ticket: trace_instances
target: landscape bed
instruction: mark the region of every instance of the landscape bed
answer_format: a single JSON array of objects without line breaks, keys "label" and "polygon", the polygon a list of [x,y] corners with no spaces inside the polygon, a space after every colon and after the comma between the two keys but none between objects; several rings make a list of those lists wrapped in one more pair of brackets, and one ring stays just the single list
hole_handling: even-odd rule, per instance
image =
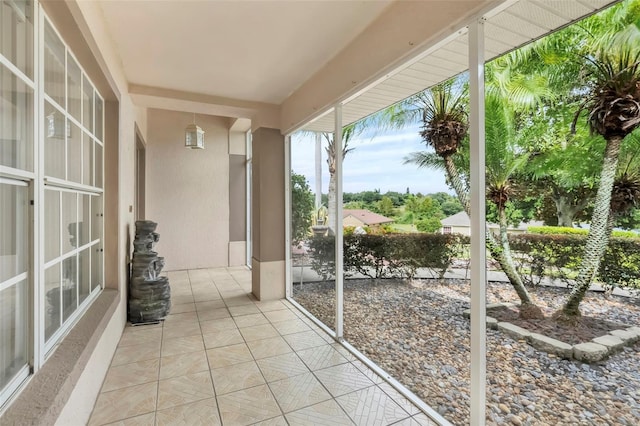
[{"label": "landscape bed", "polygon": [[[344,321],[345,339],[454,424],[469,424],[470,335],[469,320],[462,315],[469,307],[469,282],[465,280],[374,280],[359,279],[344,281]],[[640,343],[625,347],[605,360],[590,364],[564,359],[533,348],[523,340],[515,340],[505,333],[487,328],[487,423],[492,424],[555,425],[598,424],[633,425],[640,424]],[[607,296],[603,293],[589,292],[581,306],[583,315],[593,318],[599,324],[607,323],[640,326],[640,304],[637,298]],[[333,327],[335,293],[333,281],[308,283],[294,286],[294,299],[326,324]],[[538,287],[532,293],[548,315],[560,306],[568,290],[559,288]],[[508,283],[490,282],[487,288],[487,303],[516,303],[518,298]],[[593,332],[571,333],[575,340],[576,334],[591,339]],[[553,326],[555,336],[562,338],[563,331]],[[609,331],[595,329],[596,334]]]}]

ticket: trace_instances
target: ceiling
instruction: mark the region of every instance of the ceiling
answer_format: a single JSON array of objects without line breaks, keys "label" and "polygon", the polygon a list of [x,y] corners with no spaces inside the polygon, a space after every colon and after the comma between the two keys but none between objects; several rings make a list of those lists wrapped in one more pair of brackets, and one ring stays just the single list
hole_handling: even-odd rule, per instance
[{"label": "ceiling", "polygon": [[[362,93],[345,103],[342,109],[343,125],[354,122],[416,93],[439,83],[468,69],[468,36],[466,28],[462,28],[432,48],[427,50],[402,66],[384,76]],[[530,42],[586,16],[594,13],[612,4],[616,0],[513,0],[506,2],[500,7],[484,15],[486,19],[484,27],[485,39],[485,59],[489,60]],[[309,131],[334,131],[334,114],[328,113],[303,127]]]},{"label": "ceiling", "polygon": [[100,3],[105,22],[121,59],[126,77],[130,84],[194,93],[198,93],[239,100],[279,104],[323,66],[369,25],[391,4],[392,0],[344,1],[309,0],[299,1],[222,1],[218,0],[198,1],[136,1],[111,0]]},{"label": "ceiling", "polygon": [[[366,60],[362,55],[378,55],[374,44],[362,52],[353,48],[371,28],[399,10],[405,0],[205,0],[99,0],[99,5],[106,25],[123,65],[123,69],[131,90],[136,90],[139,96],[149,93],[157,98],[165,97],[175,104],[185,94],[215,97],[203,102],[232,104],[237,101],[280,106],[320,75],[338,81],[335,71],[336,59],[356,54],[355,65],[362,68]],[[466,25],[478,14],[471,9],[465,21],[456,22],[394,68],[381,70],[355,94],[342,101],[343,125],[353,122],[468,69],[468,41]],[[484,5],[485,54],[487,61],[612,4],[616,0],[477,0],[468,6]],[[326,114],[303,126],[306,130],[333,131],[333,114]],[[422,12],[435,16],[453,2],[424,0]],[[307,116],[317,116],[334,104],[334,99],[327,108],[319,104],[316,112]],[[391,26],[387,31],[401,32],[398,28]]]}]

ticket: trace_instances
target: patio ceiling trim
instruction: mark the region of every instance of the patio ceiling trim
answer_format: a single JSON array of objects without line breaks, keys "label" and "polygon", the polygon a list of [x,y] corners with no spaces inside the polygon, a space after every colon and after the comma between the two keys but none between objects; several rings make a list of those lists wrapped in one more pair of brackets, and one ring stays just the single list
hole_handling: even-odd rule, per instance
[{"label": "patio ceiling trim", "polygon": [[278,128],[280,116],[280,106],[272,104],[231,99],[199,93],[195,93],[134,84],[129,84],[129,93],[135,104],[146,107],[177,111],[182,111],[236,118],[247,119],[260,123],[262,127]]},{"label": "patio ceiling trim", "polygon": [[[468,54],[467,21],[448,36],[442,37],[423,52],[394,70],[383,74],[368,85],[354,94],[343,99],[343,124],[347,125],[389,106],[427,88],[431,87],[468,69]],[[510,0],[483,12],[479,15],[485,18],[485,59],[489,61],[603,9],[617,2],[617,0]],[[301,128],[307,131],[332,132],[334,125],[333,115],[322,113],[316,114],[316,118]]]}]

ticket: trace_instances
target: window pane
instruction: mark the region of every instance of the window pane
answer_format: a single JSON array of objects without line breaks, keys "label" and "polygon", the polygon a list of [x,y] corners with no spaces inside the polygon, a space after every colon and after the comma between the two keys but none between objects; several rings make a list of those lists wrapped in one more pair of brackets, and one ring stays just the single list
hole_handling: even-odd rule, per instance
[{"label": "window pane", "polygon": [[77,309],[77,284],[78,280],[77,267],[77,255],[73,255],[72,257],[63,260],[63,278],[62,294],[63,302],[63,322],[67,320],[72,313]]},{"label": "window pane", "polygon": [[66,153],[65,142],[65,132],[70,133],[64,115],[51,104],[45,101],[44,118],[45,137],[44,141],[45,147],[45,153],[44,157],[45,167],[45,175],[51,177],[62,179],[66,179],[65,164]]},{"label": "window pane", "polygon": [[28,260],[27,259],[28,233],[28,213],[27,209],[28,195],[27,187],[13,185],[0,182],[0,283],[27,271]]},{"label": "window pane", "polygon": [[56,264],[45,271],[45,302],[46,306],[45,323],[45,341],[47,341],[60,326],[61,322],[60,314],[61,310],[60,288],[60,264]]},{"label": "window pane", "polygon": [[81,120],[81,109],[82,91],[81,87],[82,79],[82,73],[80,67],[71,55],[67,55],[67,92],[68,100],[67,111],[75,118],[79,121]]},{"label": "window pane", "polygon": [[90,250],[92,254],[91,257],[91,289],[93,290],[97,288],[102,286],[103,280],[103,254],[100,247],[103,245],[98,244],[92,246]]},{"label": "window pane", "polygon": [[70,192],[62,192],[62,239],[63,255],[78,247],[77,222],[77,194]]},{"label": "window pane", "polygon": [[83,132],[83,148],[82,153],[83,159],[82,164],[83,170],[82,172],[83,176],[82,183],[85,185],[93,185],[93,141],[91,137],[87,134]]},{"label": "window pane", "polygon": [[81,183],[82,177],[82,133],[79,127],[72,123],[67,118],[67,122],[70,130],[70,134],[67,138],[67,180],[74,182]]},{"label": "window pane", "polygon": [[91,240],[94,241],[102,238],[103,211],[102,200],[102,196],[92,196],[91,199],[92,206],[91,207],[92,212],[91,221]]},{"label": "window pane", "polygon": [[33,80],[33,50],[34,46],[33,5],[33,1],[22,0],[0,1],[0,53],[8,59],[24,73]]},{"label": "window pane", "polygon": [[45,21],[45,32],[44,36],[45,40],[44,57],[44,73],[45,83],[44,81],[45,92],[63,108],[65,108],[65,47],[53,30],[47,21]]},{"label": "window pane", "polygon": [[79,269],[78,273],[79,295],[79,304],[83,302],[87,297],[90,293],[91,285],[90,265],[91,261],[91,248],[88,248],[79,253]]},{"label": "window pane", "polygon": [[57,191],[45,190],[45,203],[44,207],[45,213],[44,217],[45,221],[45,262],[51,261],[55,258],[60,256],[60,202],[60,192]]},{"label": "window pane", "polygon": [[93,87],[87,78],[83,76],[83,115],[82,122],[85,127],[93,134],[93,102],[94,104],[93,95]]},{"label": "window pane", "polygon": [[91,196],[87,194],[80,194],[80,205],[78,222],[79,230],[78,228],[79,236],[79,246],[87,245],[90,241],[90,219],[91,215],[90,211],[91,207]]},{"label": "window pane", "polygon": [[101,188],[103,187],[103,147],[97,143],[94,145],[95,153],[95,182],[94,186]]},{"label": "window pane", "polygon": [[103,130],[103,102],[96,93],[95,100],[95,135],[100,141],[104,141]]},{"label": "window pane", "polygon": [[33,90],[26,85],[4,66],[0,64],[0,165],[31,171],[32,167],[33,137]]},{"label": "window pane", "polygon": [[0,291],[0,389],[6,386],[11,379],[27,364],[28,306],[27,279]]}]

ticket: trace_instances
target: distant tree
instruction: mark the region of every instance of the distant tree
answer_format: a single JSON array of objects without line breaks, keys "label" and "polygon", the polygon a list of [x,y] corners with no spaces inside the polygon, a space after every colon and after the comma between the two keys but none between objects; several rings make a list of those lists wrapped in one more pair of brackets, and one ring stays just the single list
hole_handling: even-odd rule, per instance
[{"label": "distant tree", "polygon": [[446,202],[440,204],[441,209],[445,217],[447,217],[463,211],[463,208],[459,201],[454,199],[455,200],[445,201]]},{"label": "distant tree", "polygon": [[441,229],[442,226],[440,220],[436,217],[427,217],[416,222],[416,226],[419,231],[424,232],[432,233],[437,232]]},{"label": "distant tree", "polygon": [[395,215],[395,209],[392,200],[386,195],[381,198],[381,200],[376,203],[377,210],[379,214],[384,215],[382,216],[390,217]]},{"label": "distant tree", "polygon": [[310,228],[312,224],[312,220],[315,204],[315,198],[304,175],[298,174],[292,171],[291,176],[291,200],[292,210],[291,214],[292,234],[292,240],[295,245],[305,239],[310,235]]}]

